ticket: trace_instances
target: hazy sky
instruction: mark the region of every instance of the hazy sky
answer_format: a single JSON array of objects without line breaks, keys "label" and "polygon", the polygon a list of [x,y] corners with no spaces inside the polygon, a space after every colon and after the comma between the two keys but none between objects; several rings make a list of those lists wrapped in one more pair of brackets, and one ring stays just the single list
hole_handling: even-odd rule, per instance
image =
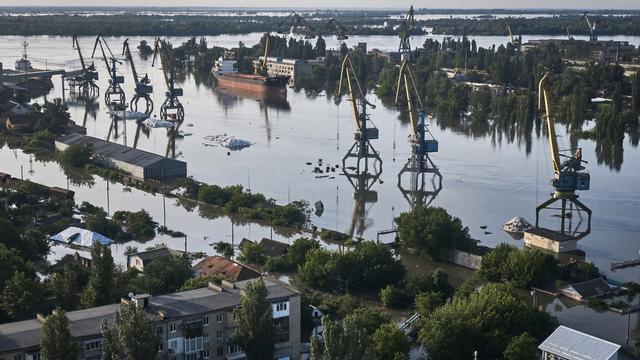
[{"label": "hazy sky", "polygon": [[598,9],[640,9],[640,0],[566,0],[562,1],[552,0],[487,0],[483,1],[473,0],[454,0],[445,2],[424,0],[407,1],[403,0],[370,0],[366,1],[350,0],[324,0],[320,1],[314,0],[305,1],[293,0],[158,0],[0,0],[0,5],[5,6],[148,6],[187,6],[236,7],[316,7],[320,8],[333,7],[365,7],[404,8],[412,4],[417,7],[434,8],[529,8]]}]

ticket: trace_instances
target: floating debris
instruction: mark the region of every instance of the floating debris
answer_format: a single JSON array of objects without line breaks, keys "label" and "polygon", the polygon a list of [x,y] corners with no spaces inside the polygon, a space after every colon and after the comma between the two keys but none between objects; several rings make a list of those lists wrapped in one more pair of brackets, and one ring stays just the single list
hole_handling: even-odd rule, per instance
[{"label": "floating debris", "polygon": [[488,226],[486,225],[481,225],[480,228],[484,230],[485,228],[486,230]]},{"label": "floating debris", "polygon": [[143,120],[148,118],[148,115],[144,113],[135,111],[122,110],[120,111],[112,111],[108,112],[108,114],[117,119],[124,120]]},{"label": "floating debris", "polygon": [[149,128],[170,128],[174,126],[175,125],[173,122],[156,118],[150,119],[152,118],[147,118],[149,119],[144,120],[143,124]]},{"label": "floating debris", "polygon": [[204,140],[210,143],[214,143],[227,148],[231,150],[240,150],[244,148],[248,147],[252,145],[252,143],[246,140],[233,137],[226,134],[219,135],[213,135],[205,136]]},{"label": "floating debris", "polygon": [[514,217],[502,226],[503,230],[510,233],[522,233],[533,228],[533,226],[522,217]]}]

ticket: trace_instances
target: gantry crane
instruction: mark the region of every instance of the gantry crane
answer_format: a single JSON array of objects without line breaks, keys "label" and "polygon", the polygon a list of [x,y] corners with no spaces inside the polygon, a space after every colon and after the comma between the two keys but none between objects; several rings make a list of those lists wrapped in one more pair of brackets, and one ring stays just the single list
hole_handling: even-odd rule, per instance
[{"label": "gantry crane", "polygon": [[291,34],[304,35],[306,39],[312,39],[316,37],[315,33],[316,31],[314,27],[308,24],[306,20],[300,15],[293,10],[289,15],[280,22],[277,26],[278,29],[281,29],[284,24],[291,24],[287,31],[283,30],[279,30],[278,33],[283,34]]},{"label": "gantry crane", "polygon": [[[424,206],[428,206],[442,189],[442,175],[428,154],[438,152],[438,142],[428,130],[426,122],[426,115],[420,94],[407,59],[401,62],[396,92],[395,105],[399,106],[403,87],[412,133],[410,137],[411,151],[411,156],[398,174],[398,187],[413,208]],[[431,182],[433,186],[433,190],[427,190],[425,186],[425,174],[433,174]],[[406,189],[402,182],[402,177],[406,172],[410,173],[410,188]]]},{"label": "gantry crane", "polygon": [[[126,106],[125,92],[120,85],[124,83],[124,76],[118,74],[117,69],[117,65],[122,63],[116,59],[104,38],[100,34],[96,38],[91,58],[94,58],[96,50],[99,44],[101,51],[103,60],[110,76],[109,85],[105,93],[105,102],[107,106],[122,107]],[[109,58],[105,52],[105,46],[109,53]]]},{"label": "gantry crane", "polygon": [[[547,133],[549,140],[554,177],[551,182],[554,192],[551,198],[540,205],[536,209],[536,227],[538,227],[540,211],[544,209],[560,210],[561,225],[560,232],[579,238],[587,235],[591,228],[591,211],[588,207],[578,200],[577,190],[590,190],[590,176],[588,172],[583,172],[586,161],[582,160],[582,148],[559,151],[550,102],[546,82],[549,74],[545,74],[539,82],[538,97],[538,107],[540,111],[544,107],[544,118],[546,118]],[[571,233],[571,224],[566,228],[566,219],[572,220],[574,210],[581,216],[580,211],[584,211],[588,216],[586,231],[578,233],[577,229]],[[557,201],[561,201],[561,208],[551,208],[550,206]],[[569,151],[569,155],[561,153]],[[561,162],[561,158],[566,159]],[[577,209],[573,209],[574,204]]]},{"label": "gantry crane", "polygon": [[138,111],[138,104],[141,98],[145,100],[145,114],[150,115],[153,110],[153,102],[150,96],[153,92],[153,88],[150,84],[150,79],[146,73],[141,79],[137,73],[131,52],[129,47],[128,38],[123,43],[122,56],[123,54],[128,62],[129,62],[131,69],[135,85],[135,94],[130,102],[130,108],[134,111]]},{"label": "gantry crane", "polygon": [[75,50],[77,50],[82,69],[82,73],[72,78],[71,81],[75,86],[84,90],[94,90],[99,87],[94,82],[98,80],[98,73],[94,64],[92,62],[88,67],[86,64],[76,35],[73,35],[72,40],[72,45]]},{"label": "gantry crane", "polygon": [[413,27],[415,23],[414,10],[412,5],[400,24],[398,31],[398,34],[400,38],[399,52],[405,56],[410,56],[411,52],[410,38]]},{"label": "gantry crane", "polygon": [[154,48],[154,54],[152,62],[152,67],[155,66],[156,59],[159,55],[161,62],[163,73],[167,87],[166,98],[160,109],[160,118],[164,120],[170,120],[180,122],[184,121],[184,108],[179,99],[179,97],[183,96],[183,89],[175,86],[175,71],[172,50],[167,48],[166,43],[158,38],[156,38]]},{"label": "gantry crane", "polygon": [[332,31],[332,32],[336,37],[339,42],[341,42],[347,39],[348,39],[347,30],[336,18],[330,18],[326,26],[326,28]]},{"label": "gantry crane", "polygon": [[596,20],[591,21],[588,16],[588,12],[585,12],[582,17],[583,18],[584,18],[588,26],[589,32],[589,40],[592,41],[596,41],[598,40],[597,33],[597,25]]}]

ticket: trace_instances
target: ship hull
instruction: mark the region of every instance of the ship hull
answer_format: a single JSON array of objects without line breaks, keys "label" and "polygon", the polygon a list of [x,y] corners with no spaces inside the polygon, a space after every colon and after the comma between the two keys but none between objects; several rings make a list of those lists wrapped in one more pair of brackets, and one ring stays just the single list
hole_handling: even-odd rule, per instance
[{"label": "ship hull", "polygon": [[259,75],[239,74],[221,74],[215,71],[212,71],[213,75],[220,87],[231,89],[236,89],[261,94],[273,94],[286,95],[286,91],[289,78],[288,76],[267,77]]}]

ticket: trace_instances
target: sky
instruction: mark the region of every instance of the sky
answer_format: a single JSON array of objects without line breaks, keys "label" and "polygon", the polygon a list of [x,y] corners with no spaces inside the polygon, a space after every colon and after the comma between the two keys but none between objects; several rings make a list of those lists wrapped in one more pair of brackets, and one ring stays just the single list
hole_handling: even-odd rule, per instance
[{"label": "sky", "polygon": [[412,4],[416,7],[425,8],[535,8],[588,9],[640,9],[640,0],[611,0],[607,1],[597,0],[486,0],[482,1],[474,0],[454,0],[446,2],[438,2],[431,0],[417,0],[413,1],[397,0],[324,0],[320,1],[310,0],[302,2],[298,0],[0,0],[0,6],[199,6],[222,7],[275,7],[350,8],[405,8]]}]

